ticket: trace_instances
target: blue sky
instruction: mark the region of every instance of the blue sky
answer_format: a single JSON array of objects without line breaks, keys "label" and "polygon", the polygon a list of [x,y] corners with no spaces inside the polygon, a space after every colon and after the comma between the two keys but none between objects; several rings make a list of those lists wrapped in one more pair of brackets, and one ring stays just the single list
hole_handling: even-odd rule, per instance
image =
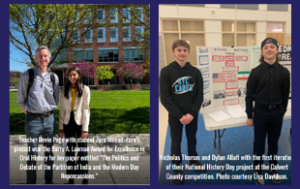
[{"label": "blue sky", "polygon": [[[26,66],[28,65],[20,62],[25,62],[25,60],[30,60],[28,56],[21,51],[19,50],[10,42],[9,47],[10,52],[9,57],[10,72],[11,71],[18,71],[23,72],[30,68]],[[19,40],[24,43],[25,43],[24,37],[23,37],[22,33],[16,31],[12,31],[12,35],[16,37]],[[24,51],[27,52],[27,50]],[[24,47],[23,49],[25,49]]]},{"label": "blue sky", "polygon": [[14,45],[10,43],[10,56],[9,60],[10,64],[10,71],[18,71],[23,72],[29,68],[29,67],[26,66],[26,64],[18,62],[19,61],[14,61],[16,60],[23,61],[21,60],[27,56],[22,52],[14,47]]},{"label": "blue sky", "polygon": [[[24,62],[25,58],[28,59],[29,57],[21,51],[19,50],[10,42],[9,47],[10,51],[9,58],[10,67],[10,71],[18,71],[23,72],[28,69],[30,68],[24,63],[19,63],[22,62]],[[12,34],[18,38],[21,42],[24,42],[24,39],[22,35],[16,32],[12,32]],[[21,61],[19,62],[17,61]]]}]

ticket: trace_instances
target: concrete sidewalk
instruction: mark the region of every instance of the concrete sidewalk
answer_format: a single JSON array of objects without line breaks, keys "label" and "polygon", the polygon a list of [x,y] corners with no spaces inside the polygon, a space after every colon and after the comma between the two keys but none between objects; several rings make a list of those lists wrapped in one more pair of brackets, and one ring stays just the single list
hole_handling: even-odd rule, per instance
[{"label": "concrete sidewalk", "polygon": [[[88,165],[92,167],[92,170],[88,170],[88,174],[94,175],[95,179],[89,179],[89,184],[150,184],[150,134],[98,134],[96,135],[89,135],[89,138],[102,139],[96,142],[88,144],[89,149],[88,156],[93,155],[100,159],[96,161],[89,161]],[[10,184],[26,184],[26,170],[20,170],[20,164],[25,165],[27,161],[21,161],[19,157],[27,156],[27,152],[14,151],[19,149],[16,147],[23,147],[27,148],[27,143],[20,143],[20,138],[26,139],[25,135],[10,135]],[[64,184],[68,182],[66,179],[61,179],[61,173],[66,174],[66,170],[55,170],[53,173],[53,184]],[[129,148],[118,148],[119,147],[126,147],[124,146],[139,148],[144,146],[144,151],[133,152],[127,151],[115,151],[116,148],[120,150]],[[44,175],[45,170],[37,170],[37,184],[45,184]],[[129,170],[113,170],[113,163],[117,166],[122,166],[126,169],[128,168]],[[58,161],[55,157],[54,164],[57,165],[66,165],[66,161]],[[109,138],[114,139],[123,139],[123,142],[113,141],[115,142],[102,141],[104,139],[108,140]],[[63,149],[63,143],[54,142],[54,147]],[[54,157],[61,156],[65,156],[65,152],[54,152]],[[121,157],[129,157],[129,161],[121,161]],[[92,145],[94,148],[103,149],[96,152],[91,150]],[[82,184],[82,179],[75,180],[75,184]],[[97,166],[101,167],[101,170],[93,170],[93,166]],[[136,157],[138,161],[130,161],[130,157]],[[136,139],[136,141],[126,141],[127,137],[131,139]],[[111,170],[103,170],[103,166],[107,166]],[[44,152],[42,151],[37,154],[44,157]],[[41,165],[44,161],[37,161],[37,165]],[[129,169],[134,167],[139,170],[131,170]],[[108,147],[112,148],[112,151],[108,151]],[[112,156],[119,156],[118,160]],[[55,138],[59,138],[57,134]],[[38,147],[42,147],[41,143]],[[130,166],[131,164],[135,166]]]}]

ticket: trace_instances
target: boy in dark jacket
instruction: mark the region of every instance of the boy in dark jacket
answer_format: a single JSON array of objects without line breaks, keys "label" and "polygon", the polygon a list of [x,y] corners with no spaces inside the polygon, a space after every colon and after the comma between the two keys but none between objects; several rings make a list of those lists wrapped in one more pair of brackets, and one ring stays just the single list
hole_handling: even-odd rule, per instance
[{"label": "boy in dark jacket", "polygon": [[[278,161],[274,158],[278,153],[278,142],[280,137],[284,115],[287,109],[290,89],[290,74],[288,70],[280,64],[278,63],[280,59],[278,55],[279,49],[277,40],[273,38],[266,38],[261,44],[261,52],[260,65],[252,69],[247,84],[247,92],[245,100],[246,101],[247,125],[250,127],[254,125],[254,137],[253,154],[261,158],[265,152],[265,145],[266,137],[268,137],[268,157],[273,156],[269,160],[269,177],[272,176],[272,180],[275,184],[279,184],[281,181],[279,174],[276,168]],[[262,169],[254,170],[254,180],[257,185],[264,185],[265,183],[264,174]],[[260,167],[264,162],[262,158],[258,159],[254,159],[254,167]],[[253,101],[255,101],[255,109],[253,106]]]},{"label": "boy in dark jacket", "polygon": [[[196,138],[198,114],[201,105],[203,101],[203,81],[201,73],[198,68],[193,67],[189,62],[185,62],[190,52],[190,46],[185,40],[176,40],[172,46],[172,52],[175,58],[173,62],[161,70],[160,83],[161,102],[169,113],[169,122],[171,137],[171,155],[173,156],[172,165],[180,166],[182,159],[181,151],[182,131],[183,125],[187,125],[185,126],[188,145],[188,155],[195,159],[199,157],[196,151]],[[174,170],[174,174],[182,176],[182,169]],[[201,165],[199,161],[195,160],[190,160],[190,164]],[[174,184],[182,184],[183,180],[182,179],[174,180]],[[198,170],[199,173],[204,173],[205,169],[203,170]]]}]

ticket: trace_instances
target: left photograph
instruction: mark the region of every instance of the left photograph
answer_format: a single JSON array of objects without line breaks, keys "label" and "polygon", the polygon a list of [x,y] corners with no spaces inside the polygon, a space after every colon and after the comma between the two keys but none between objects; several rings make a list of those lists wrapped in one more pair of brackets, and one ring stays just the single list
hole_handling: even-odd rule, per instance
[{"label": "left photograph", "polygon": [[35,184],[64,184],[119,185],[127,184],[150,185],[150,31],[150,4],[10,4],[10,29],[9,33],[10,45],[10,134],[10,185]]}]

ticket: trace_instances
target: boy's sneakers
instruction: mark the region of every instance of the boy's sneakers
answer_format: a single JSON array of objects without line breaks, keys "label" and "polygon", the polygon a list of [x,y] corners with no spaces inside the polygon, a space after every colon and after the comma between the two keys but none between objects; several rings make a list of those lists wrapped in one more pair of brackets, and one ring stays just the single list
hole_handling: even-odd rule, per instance
[{"label": "boy's sneakers", "polygon": [[262,170],[258,170],[257,172],[257,169],[254,173],[254,179],[256,184],[259,185],[265,185],[265,179],[264,181],[263,171]]},{"label": "boy's sneakers", "polygon": [[[196,162],[190,162],[190,165],[201,166],[202,168],[203,164],[202,164],[198,161],[194,161]],[[200,173],[204,173],[206,170],[204,165],[204,169],[199,170],[201,169],[197,169],[197,172]]]},{"label": "boy's sneakers", "polygon": [[[182,180],[178,179],[174,179],[173,181],[174,185],[182,185],[183,183],[183,178]],[[179,175],[179,174],[183,176],[183,171],[181,170],[174,170],[173,173],[175,175]]]},{"label": "boy's sneakers", "polygon": [[271,170],[271,164],[269,164],[269,170],[270,172],[273,177],[272,179],[273,183],[278,184],[282,181],[281,180],[279,176],[279,174],[277,170]]}]

